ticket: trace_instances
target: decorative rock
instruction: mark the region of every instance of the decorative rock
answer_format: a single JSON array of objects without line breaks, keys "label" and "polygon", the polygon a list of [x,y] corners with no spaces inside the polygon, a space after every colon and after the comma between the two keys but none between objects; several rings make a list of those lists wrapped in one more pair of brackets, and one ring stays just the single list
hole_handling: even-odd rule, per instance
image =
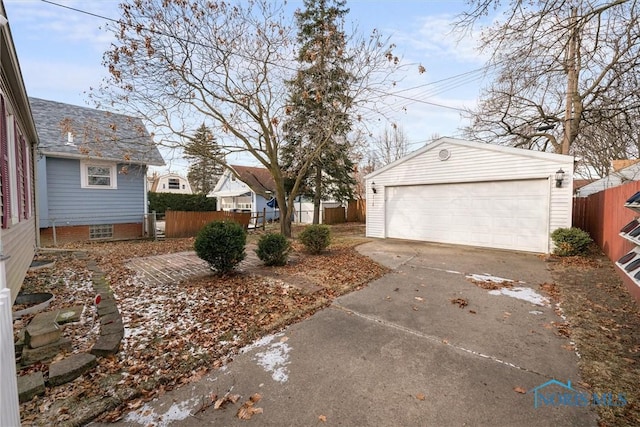
[{"label": "decorative rock", "polygon": [[105,302],[98,305],[98,315],[100,316],[104,316],[108,314],[114,313],[118,313],[117,305],[116,305],[114,301],[108,301],[110,302]]},{"label": "decorative rock", "polygon": [[67,323],[75,322],[79,321],[82,313],[84,309],[84,306],[73,306],[67,308],[61,309],[56,319],[56,322],[61,325]]},{"label": "decorative rock", "polygon": [[17,382],[19,398],[19,402],[21,403],[29,401],[36,395],[41,395],[45,393],[45,384],[42,372],[41,371],[37,371],[28,375],[18,377]]},{"label": "decorative rock", "polygon": [[86,372],[92,369],[98,364],[95,356],[87,353],[79,353],[68,357],[58,362],[52,363],[49,368],[49,376],[48,383],[51,387],[69,382],[82,375]]},{"label": "decorative rock", "polygon": [[20,361],[23,366],[27,366],[37,362],[53,358],[59,353],[63,351],[71,351],[72,347],[71,339],[62,338],[54,343],[34,349],[32,349],[25,347],[22,351],[22,356]]},{"label": "decorative rock", "polygon": [[63,331],[56,322],[59,311],[55,309],[55,311],[40,313],[36,315],[26,328],[25,335],[25,344],[31,348],[38,348],[55,342],[59,340]]},{"label": "decorative rock", "polygon": [[116,333],[104,335],[100,336],[92,348],[90,352],[95,355],[102,357],[117,353],[119,350],[121,341],[124,335],[123,331],[122,333]]},{"label": "decorative rock", "polygon": [[119,312],[117,310],[116,312],[108,314],[102,315],[100,319],[101,326],[103,326],[115,323],[122,323],[122,318]]}]

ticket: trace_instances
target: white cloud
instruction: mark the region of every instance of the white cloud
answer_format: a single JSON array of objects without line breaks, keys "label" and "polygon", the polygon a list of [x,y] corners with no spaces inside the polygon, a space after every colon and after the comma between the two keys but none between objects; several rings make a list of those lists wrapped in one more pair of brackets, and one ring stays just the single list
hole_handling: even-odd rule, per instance
[{"label": "white cloud", "polygon": [[[83,48],[99,52],[103,52],[109,45],[113,39],[112,35],[103,29],[107,21],[96,16],[92,16],[59,6],[40,2],[27,2],[23,0],[5,0],[5,4],[9,21],[12,31],[26,37],[26,42],[58,43],[57,49],[65,49],[59,43],[81,44]],[[70,1],[61,1],[60,4],[76,9],[90,12],[96,15],[117,19],[119,15],[117,2],[109,1],[92,2]]]}]

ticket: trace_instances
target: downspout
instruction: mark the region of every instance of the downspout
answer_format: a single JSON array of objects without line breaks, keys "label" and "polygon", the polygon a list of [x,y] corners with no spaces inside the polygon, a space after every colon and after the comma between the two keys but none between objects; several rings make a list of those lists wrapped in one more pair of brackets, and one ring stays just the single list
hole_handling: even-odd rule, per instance
[{"label": "downspout", "polygon": [[149,214],[148,207],[149,209],[148,202],[148,179],[147,181],[148,166],[144,164],[143,169],[144,173],[143,174],[143,188],[144,186],[143,197],[144,208],[143,219],[143,227],[142,231],[144,236],[149,236],[148,221]]},{"label": "downspout", "polygon": [[41,248],[41,243],[39,219],[39,195],[38,184],[39,180],[38,175],[38,170],[36,158],[37,154],[37,148],[36,144],[31,144],[32,154],[31,158],[32,162],[33,178],[32,186],[33,184],[33,193],[34,201],[33,199],[34,216],[35,224],[36,244],[36,248]]}]

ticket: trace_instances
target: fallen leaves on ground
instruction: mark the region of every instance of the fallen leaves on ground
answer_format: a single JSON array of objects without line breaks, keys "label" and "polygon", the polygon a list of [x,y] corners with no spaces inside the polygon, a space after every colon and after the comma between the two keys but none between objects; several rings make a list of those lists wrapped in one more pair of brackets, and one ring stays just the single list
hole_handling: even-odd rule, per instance
[{"label": "fallen leaves on ground", "polygon": [[[66,326],[64,333],[73,339],[73,353],[89,350],[98,334],[93,302],[94,293],[91,282],[91,272],[86,269],[87,262],[94,259],[104,272],[116,298],[125,326],[125,333],[120,352],[115,355],[98,359],[98,366],[91,372],[70,383],[47,389],[45,394],[21,405],[21,415],[24,426],[49,425],[70,417],[92,399],[110,396],[117,406],[99,418],[103,421],[115,421],[122,418],[124,412],[177,387],[200,379],[210,369],[220,367],[241,348],[260,337],[303,319],[330,303],[333,298],[361,287],[384,274],[388,270],[358,253],[353,246],[362,239],[349,240],[349,228],[341,229],[340,244],[315,257],[300,251],[294,253],[295,264],[269,270],[279,275],[236,274],[225,278],[212,276],[163,285],[148,285],[124,265],[132,258],[193,250],[194,238],[151,241],[80,243],[66,246],[70,251],[46,255],[58,259],[52,268],[30,273],[23,288],[27,292],[50,291],[56,295],[52,308],[81,304],[86,306],[83,323]],[[240,398],[233,394],[204,403],[203,407],[220,407]],[[312,282],[320,288],[317,292],[309,293],[288,282]],[[262,410],[252,406],[257,400],[257,393],[243,410],[242,417],[252,416]],[[24,370],[22,374],[40,370],[46,373],[47,364],[36,364]],[[87,259],[78,258],[73,251],[87,252]],[[23,327],[31,320],[27,317],[20,323]]]},{"label": "fallen leaves on ground", "polygon": [[498,282],[494,281],[474,280],[476,279],[467,278],[471,283],[483,289],[488,290],[498,290],[504,288],[513,288],[513,281],[504,281]]},{"label": "fallen leaves on ground", "polygon": [[453,304],[457,304],[459,308],[463,308],[468,305],[468,301],[466,299],[460,298],[454,298],[456,299],[452,299],[449,301]]},{"label": "fallen leaves on ground", "polygon": [[526,389],[525,389],[522,387],[518,386],[513,389],[516,393],[525,394],[527,393]]},{"label": "fallen leaves on ground", "polygon": [[319,421],[323,422],[323,423],[327,421],[327,417],[324,415],[319,415],[318,417]]},{"label": "fallen leaves on ground", "polygon": [[426,397],[424,393],[417,393],[415,397],[417,397],[415,398],[421,401],[423,401],[427,398]]},{"label": "fallen leaves on ground", "polygon": [[600,252],[595,251],[587,257],[565,257],[558,262],[549,264],[556,288],[558,303],[568,322],[554,324],[559,333],[570,338],[573,343],[566,347],[567,351],[575,346],[581,357],[579,363],[581,381],[575,381],[591,392],[625,394],[629,403],[621,407],[596,405],[595,409],[600,417],[599,425],[608,427],[640,425],[640,406],[638,402],[638,380],[640,373],[640,307],[627,290],[614,268],[613,263]]},{"label": "fallen leaves on ground", "polygon": [[251,396],[249,400],[243,403],[241,407],[238,410],[236,414],[237,417],[244,420],[248,420],[252,418],[256,414],[263,414],[263,408],[255,407],[254,408],[254,404],[258,402],[262,397],[259,393],[256,393]]},{"label": "fallen leaves on ground", "polygon": [[545,283],[539,285],[542,291],[544,291],[553,301],[558,302],[560,298],[560,291],[558,287],[555,283],[549,283],[545,282]]}]

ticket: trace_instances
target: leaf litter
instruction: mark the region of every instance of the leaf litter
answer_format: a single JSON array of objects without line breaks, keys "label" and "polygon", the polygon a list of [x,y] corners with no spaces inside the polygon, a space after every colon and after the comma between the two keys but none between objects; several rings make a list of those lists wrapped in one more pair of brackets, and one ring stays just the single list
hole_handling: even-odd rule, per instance
[{"label": "leaf litter", "polygon": [[[224,278],[210,276],[187,280],[177,283],[150,286],[124,265],[132,258],[193,250],[194,238],[157,241],[101,242],[70,244],[54,256],[58,259],[52,268],[35,272],[25,280],[24,291],[34,292],[51,290],[56,296],[55,304],[88,306],[82,324],[67,326],[64,332],[72,335],[73,353],[90,350],[96,338],[95,319],[92,315],[94,292],[91,285],[91,272],[85,267],[88,260],[95,260],[104,273],[118,303],[126,332],[119,352],[115,355],[98,359],[98,366],[91,372],[70,383],[53,388],[47,387],[45,394],[21,405],[22,426],[36,426],[64,422],[84,424],[94,419],[97,414],[81,414],[86,402],[111,396],[111,409],[98,417],[97,421],[115,421],[134,408],[143,412],[145,403],[174,388],[199,380],[208,370],[222,367],[243,347],[261,337],[280,330],[289,324],[302,320],[330,303],[333,298],[360,288],[386,273],[387,269],[359,254],[354,247],[363,241],[360,237],[349,240],[350,229],[345,231],[338,241],[320,256],[311,256],[300,250],[294,251],[295,264],[272,269],[278,275],[237,274]],[[318,291],[310,293],[288,283],[303,279],[321,286]],[[263,410],[254,406],[256,401],[248,400],[239,416],[250,417]],[[45,364],[35,364],[20,374],[47,369]],[[74,251],[86,252],[87,259],[74,256]],[[203,406],[214,406],[219,399],[216,395],[216,400]],[[285,347],[284,339],[276,344]],[[27,317],[18,326],[27,324]]]}]

